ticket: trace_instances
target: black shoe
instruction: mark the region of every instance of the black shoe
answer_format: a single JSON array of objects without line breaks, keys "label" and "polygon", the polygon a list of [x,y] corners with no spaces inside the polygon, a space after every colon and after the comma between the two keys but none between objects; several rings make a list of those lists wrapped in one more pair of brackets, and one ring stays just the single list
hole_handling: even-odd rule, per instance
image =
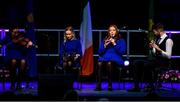
[{"label": "black shoe", "polygon": [[11,91],[15,90],[15,86],[13,85],[11,85],[10,90],[13,90]]},{"label": "black shoe", "polygon": [[162,84],[160,83],[158,83],[156,87],[158,88],[162,88]]},{"label": "black shoe", "polygon": [[141,91],[139,87],[135,87],[126,91],[133,92],[140,92]]},{"label": "black shoe", "polygon": [[21,90],[22,89],[20,84],[17,84],[16,89],[17,90]]},{"label": "black shoe", "polygon": [[28,89],[29,87],[29,83],[27,83],[25,88]]},{"label": "black shoe", "polygon": [[108,91],[112,91],[112,87],[108,87]]},{"label": "black shoe", "polygon": [[152,93],[155,89],[154,87],[146,87],[144,90],[144,92]]},{"label": "black shoe", "polygon": [[101,87],[97,87],[96,86],[95,91],[101,91],[102,90]]}]

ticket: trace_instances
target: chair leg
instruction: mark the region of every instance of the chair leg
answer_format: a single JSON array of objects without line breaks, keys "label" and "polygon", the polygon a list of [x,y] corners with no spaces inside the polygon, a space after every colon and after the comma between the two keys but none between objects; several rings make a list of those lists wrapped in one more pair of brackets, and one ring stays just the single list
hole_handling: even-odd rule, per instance
[{"label": "chair leg", "polygon": [[119,87],[119,91],[121,88],[120,87],[121,83],[120,85],[121,77],[121,67],[119,70],[119,82],[118,83]]},{"label": "chair leg", "polygon": [[3,76],[2,74],[3,80],[3,90],[5,90],[5,77],[6,79],[5,74],[5,70],[3,68],[2,70]]},{"label": "chair leg", "polygon": [[122,75],[121,77],[122,72],[122,68],[120,68],[119,71],[119,91],[121,88],[121,81],[123,85],[123,88],[121,89],[125,89],[125,83],[122,79]]},{"label": "chair leg", "polygon": [[80,79],[81,72],[81,68],[79,68],[78,71],[78,89],[81,90],[82,88],[82,83]]},{"label": "chair leg", "polygon": [[[144,71],[143,71],[141,80],[140,87],[141,88],[143,89],[144,87],[143,88],[144,76]],[[144,85],[145,87],[145,82]]]}]

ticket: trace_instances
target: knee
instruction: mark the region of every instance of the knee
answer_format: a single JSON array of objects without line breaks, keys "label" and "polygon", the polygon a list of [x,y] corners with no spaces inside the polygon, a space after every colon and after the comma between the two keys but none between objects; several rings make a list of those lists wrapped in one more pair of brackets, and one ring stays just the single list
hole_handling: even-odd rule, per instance
[{"label": "knee", "polygon": [[16,59],[12,59],[11,62],[12,65],[14,65],[18,62],[17,61]]},{"label": "knee", "polygon": [[68,63],[68,66],[71,66],[72,64],[72,62],[70,60]]},{"label": "knee", "polygon": [[108,63],[107,61],[107,66],[112,66],[112,62],[110,60]]},{"label": "knee", "polygon": [[63,67],[66,67],[67,66],[67,62],[63,62]]},{"label": "knee", "polygon": [[26,64],[26,60],[24,59],[21,60],[21,65],[25,65]]},{"label": "knee", "polygon": [[102,62],[98,62],[98,68],[101,68],[102,64]]}]

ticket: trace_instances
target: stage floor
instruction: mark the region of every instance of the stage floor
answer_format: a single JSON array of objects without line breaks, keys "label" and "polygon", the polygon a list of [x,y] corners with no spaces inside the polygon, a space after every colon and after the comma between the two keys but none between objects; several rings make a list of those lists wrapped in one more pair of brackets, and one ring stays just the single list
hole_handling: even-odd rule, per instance
[{"label": "stage floor", "polygon": [[38,98],[38,82],[36,81],[30,81],[29,86],[29,88],[25,88],[26,84],[24,81],[21,86],[23,88],[20,90],[16,90],[14,91],[10,90],[10,84],[11,86],[10,82],[4,82],[6,83],[0,82],[0,100],[6,101],[6,100],[10,101],[17,100],[37,100]]},{"label": "stage floor", "polygon": [[126,90],[133,88],[133,83],[131,82],[126,82],[118,84],[117,82],[113,82],[113,89],[112,91],[108,91],[107,88],[108,88],[108,84],[107,82],[103,82],[102,85],[102,91],[95,91],[96,83],[92,82],[85,83],[84,81],[81,86],[81,90],[79,90],[80,86],[79,83],[74,83],[74,89],[75,87],[77,94],[78,92],[79,100],[83,101],[84,100],[97,100],[95,101],[102,100],[117,100],[115,101],[122,100],[180,100],[180,83],[172,83],[174,84],[168,83],[162,83],[163,88],[159,88],[152,93],[149,93],[144,91],[145,83],[141,83],[141,91],[139,92],[130,92]]},{"label": "stage floor", "polygon": [[[86,101],[94,101],[92,100],[98,101],[113,100],[117,101],[124,100],[166,100],[180,100],[180,83],[172,83],[174,84],[168,83],[162,83],[162,85],[163,87],[156,90],[151,94],[144,92],[145,83],[141,83],[140,85],[141,87],[141,91],[139,92],[128,92],[127,90],[132,88],[133,86],[133,82],[124,82],[119,84],[118,82],[113,82],[113,89],[112,91],[108,91],[107,89],[108,87],[108,83],[106,82],[102,82],[102,91],[95,91],[96,83],[94,82],[82,82],[81,85],[77,82],[74,82],[73,84],[74,90],[77,94],[77,99],[75,100]],[[5,82],[4,85],[1,81],[0,84],[0,100],[39,100],[38,91],[38,81],[32,81],[30,82],[30,86],[27,90],[27,88],[25,88],[25,83],[22,84],[23,89],[21,90],[15,91],[13,92],[9,90],[10,88],[10,82]],[[71,97],[71,93],[68,93],[70,96]]]}]

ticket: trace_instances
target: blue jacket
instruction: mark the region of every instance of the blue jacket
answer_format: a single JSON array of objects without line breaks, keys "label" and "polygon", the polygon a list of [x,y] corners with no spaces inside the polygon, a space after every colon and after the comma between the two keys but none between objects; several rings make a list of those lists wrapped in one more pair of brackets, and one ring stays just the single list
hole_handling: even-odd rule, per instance
[{"label": "blue jacket", "polygon": [[[62,67],[63,63],[63,57],[65,53],[68,54],[74,54],[72,53],[80,54],[80,58],[82,55],[82,48],[81,44],[79,40],[70,40],[66,41],[64,44],[64,41],[61,45],[60,50],[60,64]],[[80,64],[80,62],[75,62],[75,65],[73,66],[79,66]]]},{"label": "blue jacket", "polygon": [[105,49],[104,46],[104,40],[103,40],[99,49],[99,53],[100,57],[99,56],[99,61],[113,61],[117,63],[119,65],[124,65],[124,62],[122,58],[122,55],[125,54],[126,49],[126,45],[125,40],[121,38],[122,39],[118,39],[116,42],[116,45],[115,46],[111,44],[109,44]]}]

